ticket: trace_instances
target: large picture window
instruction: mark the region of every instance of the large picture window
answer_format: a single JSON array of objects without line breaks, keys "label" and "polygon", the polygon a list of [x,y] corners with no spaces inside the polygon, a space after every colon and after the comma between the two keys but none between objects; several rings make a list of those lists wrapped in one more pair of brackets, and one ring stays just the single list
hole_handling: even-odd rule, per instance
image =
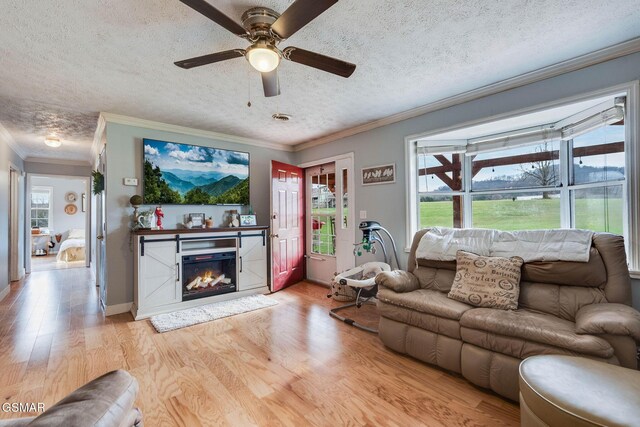
[{"label": "large picture window", "polygon": [[[515,130],[460,139],[434,137],[427,139],[414,141],[413,170],[415,184],[408,187],[414,189],[416,196],[408,198],[418,206],[409,209],[416,218],[409,221],[414,229],[438,226],[461,228],[491,228],[503,230],[519,230],[565,228],[578,228],[624,235],[629,246],[630,215],[627,214],[631,196],[628,187],[629,166],[632,162],[627,151],[627,124],[625,120],[626,98],[618,96],[604,101],[600,99],[587,109],[553,122]],[[464,135],[464,128],[449,135]]]}]

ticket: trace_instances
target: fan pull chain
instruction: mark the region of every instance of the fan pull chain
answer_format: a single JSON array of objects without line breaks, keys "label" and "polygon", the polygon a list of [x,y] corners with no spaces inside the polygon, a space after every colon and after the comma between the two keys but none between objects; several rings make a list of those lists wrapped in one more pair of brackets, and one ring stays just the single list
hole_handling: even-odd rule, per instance
[{"label": "fan pull chain", "polygon": [[247,106],[249,109],[252,105],[251,100],[251,86],[250,75],[250,71],[251,70],[247,69],[247,73],[248,91],[248,99]]}]

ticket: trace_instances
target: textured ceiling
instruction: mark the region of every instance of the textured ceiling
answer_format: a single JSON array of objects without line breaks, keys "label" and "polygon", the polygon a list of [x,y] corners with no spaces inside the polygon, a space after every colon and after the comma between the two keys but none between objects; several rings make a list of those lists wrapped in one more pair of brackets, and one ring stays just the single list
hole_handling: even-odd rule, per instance
[{"label": "textured ceiling", "polygon": [[[359,67],[351,78],[345,79],[286,61],[280,67],[282,96],[264,99],[259,77],[242,58],[185,71],[173,65],[173,61],[222,50],[247,46],[245,42],[175,0],[108,0],[49,2],[37,0],[4,0],[0,17],[0,121],[29,155],[70,157],[83,142],[86,150],[78,156],[87,158],[98,112],[102,111],[284,144],[300,143],[521,74],[640,36],[640,0],[513,0],[497,1],[405,0],[342,0],[280,46],[297,46],[353,62]],[[285,0],[208,0],[237,21],[244,10],[258,3],[281,12],[292,2]],[[42,135],[53,130],[60,133],[65,145],[57,151],[42,148]],[[274,122],[270,116],[277,111],[294,115],[289,123]],[[250,90],[252,107],[246,107]]]}]

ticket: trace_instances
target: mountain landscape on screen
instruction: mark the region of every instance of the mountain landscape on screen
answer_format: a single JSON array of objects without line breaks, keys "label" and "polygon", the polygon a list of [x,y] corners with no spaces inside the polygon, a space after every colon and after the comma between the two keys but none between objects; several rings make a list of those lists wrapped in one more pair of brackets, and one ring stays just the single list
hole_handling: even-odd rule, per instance
[{"label": "mountain landscape on screen", "polygon": [[144,189],[143,196],[145,204],[183,204],[192,205],[215,204],[235,204],[242,205],[249,204],[249,153],[168,142],[144,139]]}]

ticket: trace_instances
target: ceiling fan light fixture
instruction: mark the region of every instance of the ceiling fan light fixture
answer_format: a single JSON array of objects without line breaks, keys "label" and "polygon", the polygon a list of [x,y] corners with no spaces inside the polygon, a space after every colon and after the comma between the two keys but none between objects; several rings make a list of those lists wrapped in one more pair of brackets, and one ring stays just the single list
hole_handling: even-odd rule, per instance
[{"label": "ceiling fan light fixture", "polygon": [[61,146],[61,142],[58,138],[50,137],[46,137],[44,141],[45,144],[50,147],[57,148]]},{"label": "ceiling fan light fixture", "polygon": [[247,59],[253,68],[262,73],[267,73],[276,69],[280,62],[280,55],[277,49],[267,44],[255,45],[246,50],[246,56]]}]

